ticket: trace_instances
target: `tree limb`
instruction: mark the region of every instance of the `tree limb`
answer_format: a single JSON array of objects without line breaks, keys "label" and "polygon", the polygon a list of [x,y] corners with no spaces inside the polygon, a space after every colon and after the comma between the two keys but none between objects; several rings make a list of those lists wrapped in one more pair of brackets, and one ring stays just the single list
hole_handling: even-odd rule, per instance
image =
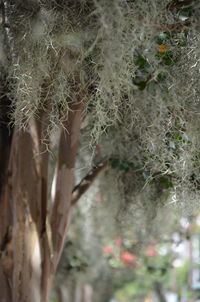
[{"label": "tree limb", "polygon": [[192,0],[181,0],[183,1],[177,0],[172,0],[172,1],[168,3],[166,7],[167,9],[168,10],[172,12],[175,12],[183,8],[187,7],[191,5],[196,1]]},{"label": "tree limb", "polygon": [[191,22],[188,20],[184,21],[177,22],[173,24],[160,24],[156,25],[156,28],[160,31],[165,32],[182,31],[189,27],[190,25],[191,27]]},{"label": "tree limb", "polygon": [[53,259],[54,269],[56,269],[58,262],[60,258],[64,243],[67,229],[69,222],[71,211],[71,202],[72,192],[74,185],[74,170],[78,146],[78,143],[82,118],[82,114],[84,103],[80,101],[80,97],[79,99],[70,104],[70,108],[67,119],[65,125],[66,130],[62,129],[60,138],[58,156],[56,176],[56,184],[55,197],[53,202],[53,206],[51,216],[51,225],[53,246],[54,250],[54,254]]},{"label": "tree limb", "polygon": [[91,169],[88,173],[80,182],[80,183],[75,186],[72,192],[72,205],[75,205],[81,197],[88,189],[94,181],[99,174],[107,167],[107,161],[103,161]]}]

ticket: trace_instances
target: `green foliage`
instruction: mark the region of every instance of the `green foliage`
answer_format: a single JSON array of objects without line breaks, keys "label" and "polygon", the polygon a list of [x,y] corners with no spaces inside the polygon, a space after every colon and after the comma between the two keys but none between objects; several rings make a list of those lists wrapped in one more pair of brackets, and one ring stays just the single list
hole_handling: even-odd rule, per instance
[{"label": "green foliage", "polygon": [[168,189],[173,188],[173,183],[172,179],[168,176],[162,176],[159,178],[159,182],[160,184],[163,189]]},{"label": "green foliage", "polygon": [[166,290],[168,283],[169,277],[172,269],[170,263],[171,262],[170,255],[162,256],[158,255],[154,257],[150,257],[144,256],[140,249],[140,258],[139,265],[134,270],[134,274],[133,281],[129,283],[125,283],[121,288],[116,290],[115,296],[121,302],[126,301],[130,301],[134,299],[145,298],[148,294],[152,292],[154,287],[155,282],[158,282],[164,285]]},{"label": "green foliage", "polygon": [[189,261],[185,261],[185,263],[183,263],[183,265],[176,269],[177,287],[178,285],[179,290],[181,290],[186,284],[187,286],[189,275],[190,269],[190,265]]},{"label": "green foliage", "polygon": [[144,56],[140,55],[139,55],[136,60],[135,65],[136,63],[136,67],[137,65],[139,69],[145,72],[146,71],[147,73],[148,68],[149,70],[150,65],[146,58]]},{"label": "green foliage", "polygon": [[73,243],[72,241],[68,240],[66,243],[66,251],[67,249],[66,255],[64,252],[63,259],[61,262],[61,265],[59,269],[60,272],[62,273],[66,272],[70,272],[71,276],[76,275],[77,272],[82,273],[86,271],[89,265],[89,260],[88,260],[86,252],[84,251],[85,250],[79,247],[77,242]]},{"label": "green foliage", "polygon": [[170,51],[167,51],[163,53],[159,53],[157,54],[157,58],[161,60],[161,62],[165,65],[170,66],[174,65],[177,61],[177,58],[175,58],[173,52],[169,50]]},{"label": "green foliage", "polygon": [[165,81],[167,77],[167,73],[163,72],[160,72],[157,76],[156,80],[159,82],[164,82]]},{"label": "green foliage", "polygon": [[144,281],[143,283],[141,279],[141,282],[139,281],[132,282],[127,284],[116,292],[116,298],[119,299],[120,302],[126,302],[131,300],[135,298],[139,298],[139,297],[143,298],[147,295],[148,291],[148,287],[146,285]]},{"label": "green foliage", "polygon": [[121,159],[114,158],[109,160],[110,164],[113,169],[118,169],[116,170],[127,172],[131,170],[129,169],[134,169],[134,167],[133,163],[120,160]]}]

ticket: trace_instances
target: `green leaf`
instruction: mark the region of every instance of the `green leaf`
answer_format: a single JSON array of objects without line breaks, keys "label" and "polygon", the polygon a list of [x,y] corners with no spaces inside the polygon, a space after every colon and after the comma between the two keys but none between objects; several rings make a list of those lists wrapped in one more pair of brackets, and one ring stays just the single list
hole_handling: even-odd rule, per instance
[{"label": "green leaf", "polygon": [[118,168],[120,164],[120,160],[116,158],[112,158],[114,159],[110,159],[110,164],[113,169]]},{"label": "green leaf", "polygon": [[132,163],[123,161],[119,160],[121,159],[114,158],[112,159],[110,159],[110,164],[113,169],[117,169],[121,171],[128,172],[129,170],[134,168]]},{"label": "green leaf", "polygon": [[159,182],[162,188],[164,189],[168,189],[173,188],[173,184],[169,176],[162,176],[159,178]]},{"label": "green leaf", "polygon": [[146,58],[141,55],[139,55],[136,61],[136,65],[140,68],[139,69],[143,70],[149,68],[150,66],[150,65]]},{"label": "green leaf", "polygon": [[145,81],[141,81],[137,83],[135,83],[136,87],[137,85],[140,90],[144,90],[146,88],[147,82]]},{"label": "green leaf", "polygon": [[159,82],[162,82],[166,80],[167,76],[167,74],[163,72],[160,72],[157,76],[156,80]]},{"label": "green leaf", "polygon": [[174,65],[176,61],[174,58],[173,53],[172,51],[167,51],[163,54],[162,59],[162,60],[164,64],[169,66],[170,65]]}]

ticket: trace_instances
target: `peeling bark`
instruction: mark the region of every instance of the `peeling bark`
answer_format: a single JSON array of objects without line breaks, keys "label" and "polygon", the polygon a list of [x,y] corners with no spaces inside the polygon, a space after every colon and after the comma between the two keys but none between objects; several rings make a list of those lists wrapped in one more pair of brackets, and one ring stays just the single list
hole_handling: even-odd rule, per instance
[{"label": "peeling bark", "polygon": [[[40,236],[39,229],[40,231],[41,211],[40,207],[41,199],[40,191],[41,185],[39,171],[39,150],[36,143],[34,143],[35,138],[32,132],[33,126],[24,132],[15,132],[14,143],[14,149],[11,160],[12,180],[13,185],[12,189],[13,215],[13,260],[14,264],[13,275],[13,302],[27,301],[41,301],[41,291],[40,287],[41,279],[41,263]],[[35,261],[35,254],[37,254],[37,264]]]},{"label": "peeling bark", "polygon": [[[8,205],[11,204],[11,214],[10,215],[12,219],[8,220],[8,214],[1,218],[5,224],[9,221],[12,231],[12,238],[11,251],[12,257],[9,255],[7,246],[2,246],[2,252],[5,256],[0,258],[0,267],[5,272],[5,262],[8,271],[8,263],[12,261],[12,268],[10,264],[9,296],[13,298],[7,301],[8,292],[5,296],[5,301],[21,302],[48,301],[41,298],[47,295],[47,291],[44,285],[45,276],[49,275],[49,268],[44,264],[48,256],[48,249],[46,231],[47,196],[48,156],[47,152],[42,152],[42,145],[40,139],[40,135],[42,132],[42,128],[38,127],[38,123],[33,119],[25,131],[15,129],[15,131],[12,142],[12,148],[9,166],[9,183],[6,184],[3,202],[5,206],[4,214],[9,209]],[[4,243],[2,238],[1,243]]]}]

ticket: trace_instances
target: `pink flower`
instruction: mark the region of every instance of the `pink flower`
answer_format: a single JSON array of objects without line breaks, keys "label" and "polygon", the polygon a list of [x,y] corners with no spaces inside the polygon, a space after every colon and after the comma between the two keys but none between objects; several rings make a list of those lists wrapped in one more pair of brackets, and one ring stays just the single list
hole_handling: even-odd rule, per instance
[{"label": "pink flower", "polygon": [[112,254],[113,252],[113,250],[112,246],[104,246],[103,249],[103,254],[108,255]]},{"label": "pink flower", "polygon": [[145,251],[145,255],[149,257],[155,257],[157,255],[157,251],[156,250],[155,245],[148,245]]},{"label": "pink flower", "polygon": [[133,265],[135,264],[137,257],[133,254],[127,251],[125,251],[121,253],[120,258],[123,263],[128,266]]}]

